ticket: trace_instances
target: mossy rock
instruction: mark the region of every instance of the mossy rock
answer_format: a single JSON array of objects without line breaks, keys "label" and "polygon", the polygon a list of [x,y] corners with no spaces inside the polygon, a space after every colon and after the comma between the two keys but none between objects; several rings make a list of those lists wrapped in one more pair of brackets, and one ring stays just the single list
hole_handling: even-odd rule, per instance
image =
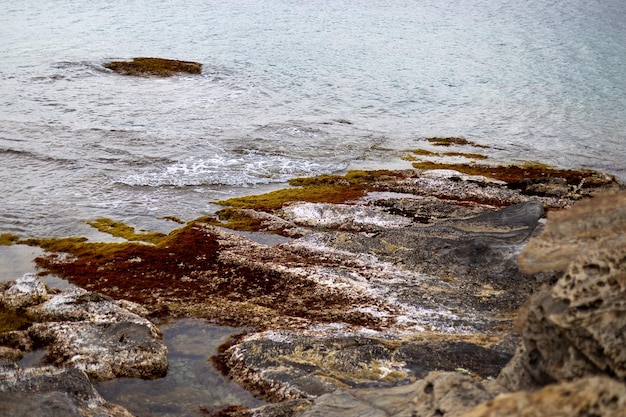
[{"label": "mossy rock", "polygon": [[490,165],[455,163],[442,163],[426,161],[422,162],[414,162],[412,167],[422,170],[435,170],[439,169],[454,170],[469,175],[479,175],[503,181],[509,184],[517,184],[528,181],[546,180],[552,178],[560,178],[571,184],[583,187],[599,187],[616,185],[617,181],[613,176],[601,173],[591,170],[573,170],[554,168],[544,164],[529,162],[518,165]]},{"label": "mossy rock", "polygon": [[167,77],[182,73],[195,74],[200,74],[202,69],[202,64],[196,62],[175,60],[159,58],[137,57],[130,61],[113,61],[103,65],[112,71],[123,75],[140,76],[150,76]]}]

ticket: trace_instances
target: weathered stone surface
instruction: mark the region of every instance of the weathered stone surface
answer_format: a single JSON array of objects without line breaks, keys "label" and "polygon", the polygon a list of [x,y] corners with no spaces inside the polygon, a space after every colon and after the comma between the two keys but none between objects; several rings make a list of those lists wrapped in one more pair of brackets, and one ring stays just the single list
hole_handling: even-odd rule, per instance
[{"label": "weathered stone surface", "polygon": [[590,375],[605,374],[626,380],[626,192],[598,197],[578,204],[568,211],[549,216],[545,233],[532,242],[521,254],[521,264],[529,270],[534,271],[545,268],[566,268],[565,273],[552,288],[546,289],[534,296],[528,306],[523,329],[524,346],[520,349],[514,360],[503,372],[500,378],[501,382],[511,389],[539,386],[555,381],[565,381]]},{"label": "weathered stone surface", "polygon": [[26,330],[10,332],[0,337],[0,342],[15,349],[29,350],[36,346],[47,349],[47,354],[44,359],[47,363],[80,369],[85,372],[92,378],[98,380],[124,376],[145,378],[163,376],[167,370],[167,349],[161,340],[162,336],[157,327],[148,320],[120,306],[133,307],[137,312],[143,309],[133,303],[116,301],[108,297],[79,288],[75,288],[54,294],[49,294],[42,282],[34,275],[30,274],[25,276],[6,290],[0,300],[22,310],[32,323]]},{"label": "weathered stone surface", "polygon": [[15,365],[0,367],[0,416],[5,417],[33,416],[44,417],[132,417],[132,414],[122,407],[107,402],[98,394],[85,373],[74,368],[62,369],[50,367],[44,367],[23,369]]},{"label": "weathered stone surface", "polygon": [[511,356],[501,349],[481,346],[479,341],[468,337],[455,340],[437,335],[401,338],[342,334],[326,336],[289,333],[266,332],[245,338],[225,352],[226,363],[230,375],[242,385],[259,396],[271,401],[302,398],[313,398],[340,388],[364,386],[387,386],[409,382],[425,376],[432,370],[452,371],[458,369],[483,377],[495,377]]},{"label": "weathered stone surface", "polygon": [[491,386],[485,385],[477,380],[466,375],[456,372],[433,372],[422,380],[406,385],[389,388],[370,388],[346,390],[340,390],[317,398],[311,407],[297,415],[301,417],[432,417],[438,416],[451,417],[458,416],[484,401],[492,399],[498,391]]},{"label": "weathered stone surface", "polygon": [[42,302],[49,298],[45,284],[37,278],[35,274],[25,274],[25,275],[15,280],[15,283],[4,292],[3,303],[13,309],[28,307]]},{"label": "weathered stone surface", "polygon": [[525,391],[501,395],[476,407],[472,410],[462,415],[462,417],[498,417],[502,416],[515,417],[626,417],[626,385],[607,377],[589,377],[570,382],[547,386],[537,392],[529,392]]}]

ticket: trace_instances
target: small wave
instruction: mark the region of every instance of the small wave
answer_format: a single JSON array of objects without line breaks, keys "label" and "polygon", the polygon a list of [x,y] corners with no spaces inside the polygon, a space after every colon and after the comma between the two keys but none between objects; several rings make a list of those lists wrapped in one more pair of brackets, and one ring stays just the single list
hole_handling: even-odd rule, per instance
[{"label": "small wave", "polygon": [[264,184],[285,182],[291,178],[301,176],[312,176],[346,169],[347,163],[339,161],[326,161],[322,162],[295,158],[284,155],[261,155],[252,152],[244,156],[235,158],[217,155],[209,158],[191,157],[183,161],[167,166],[162,169],[130,174],[120,178],[115,182],[132,186],[174,186],[178,187],[189,186],[251,186],[259,184]]}]

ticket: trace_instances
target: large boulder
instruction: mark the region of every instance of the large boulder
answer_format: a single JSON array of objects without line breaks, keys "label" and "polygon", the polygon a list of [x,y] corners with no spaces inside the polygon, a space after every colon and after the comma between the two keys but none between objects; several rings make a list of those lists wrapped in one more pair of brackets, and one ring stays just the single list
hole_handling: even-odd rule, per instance
[{"label": "large boulder", "polygon": [[557,381],[567,381],[591,375],[608,375],[626,381],[626,192],[603,195],[591,200],[580,202],[568,211],[550,214],[545,232],[529,244],[520,255],[520,263],[526,272],[536,272],[551,269],[564,269],[565,273],[553,287],[541,291],[532,298],[523,317],[523,344],[515,358],[501,374],[500,381],[511,390],[540,386]]},{"label": "large boulder", "polygon": [[495,377],[511,356],[501,350],[481,346],[469,338],[456,340],[451,336],[445,339],[439,335],[422,335],[418,338],[408,338],[339,334],[329,336],[311,335],[282,332],[265,332],[252,335],[225,351],[226,366],[231,377],[258,396],[270,401],[282,401],[286,399],[310,399],[344,388],[367,386],[389,386],[408,383],[425,376],[432,370],[454,371],[458,370],[481,377]]}]

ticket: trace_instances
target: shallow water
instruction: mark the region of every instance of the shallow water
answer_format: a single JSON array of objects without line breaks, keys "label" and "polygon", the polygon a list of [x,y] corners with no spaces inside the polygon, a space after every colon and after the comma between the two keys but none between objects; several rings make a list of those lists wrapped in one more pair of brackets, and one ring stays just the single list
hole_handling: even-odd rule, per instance
[{"label": "shallow water", "polygon": [[[288,0],[225,2],[197,0],[83,2],[75,0],[4,2],[0,28],[0,233],[43,236],[88,235],[93,233],[83,221],[105,216],[154,230],[170,230],[174,225],[157,217],[170,215],[189,220],[217,209],[211,202],[227,196],[260,192],[285,185],[286,179],[363,167],[410,166],[398,160],[405,150],[422,146],[424,137],[455,135],[489,146],[493,161],[537,160],[561,166],[597,168],[626,179],[626,7],[621,0],[553,2],[544,0],[522,2],[437,0],[381,2],[370,0],[296,2]],[[122,77],[109,72],[102,65],[112,59],[128,59],[134,56],[158,56],[203,62],[203,75],[163,79]]]},{"label": "shallow water", "polygon": [[228,337],[241,331],[243,329],[211,325],[201,320],[185,319],[160,327],[164,335],[164,342],[168,348],[169,369],[166,377],[157,380],[119,379],[98,383],[97,391],[108,401],[122,405],[138,417],[190,417],[203,415],[201,410],[217,410],[229,405],[258,406],[264,404],[233,382],[225,378],[211,364],[209,358],[217,353],[217,347],[227,341]]}]

